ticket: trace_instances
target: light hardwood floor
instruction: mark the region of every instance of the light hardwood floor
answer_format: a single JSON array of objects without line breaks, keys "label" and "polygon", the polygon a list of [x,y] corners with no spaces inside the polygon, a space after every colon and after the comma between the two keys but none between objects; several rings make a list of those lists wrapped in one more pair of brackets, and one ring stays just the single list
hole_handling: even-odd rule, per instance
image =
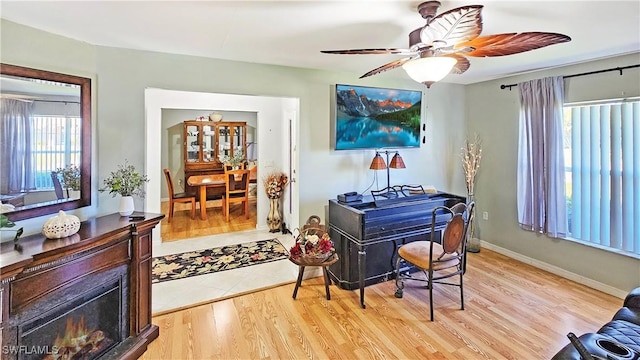
[{"label": "light hardwood floor", "polygon": [[622,304],[622,300],[503,256],[484,248],[479,254],[469,254],[468,270],[465,276],[465,311],[460,310],[459,288],[441,285],[434,288],[435,322],[429,322],[428,289],[406,285],[403,299],[394,298],[394,281],[377,284],[366,288],[366,310],[359,307],[358,292],[331,287],[331,300],[326,300],[321,277],[303,281],[296,300],[292,299],[293,284],[273,288],[155,317],[152,321],[160,327],[160,337],[152,343],[141,359],[453,359],[548,359],[568,342],[566,335],[569,331],[579,334],[595,331],[610,318]]},{"label": "light hardwood floor", "polygon": [[256,217],[257,211],[255,198],[251,198],[249,208],[250,218],[246,219],[240,204],[232,204],[230,208],[230,222],[225,222],[220,200],[207,201],[207,219],[203,221],[200,217],[199,205],[196,205],[196,212],[195,219],[190,219],[190,204],[175,204],[174,215],[171,223],[168,222],[168,202],[164,201],[161,204],[161,212],[166,215],[161,224],[162,242],[179,240],[209,235],[256,229]]}]

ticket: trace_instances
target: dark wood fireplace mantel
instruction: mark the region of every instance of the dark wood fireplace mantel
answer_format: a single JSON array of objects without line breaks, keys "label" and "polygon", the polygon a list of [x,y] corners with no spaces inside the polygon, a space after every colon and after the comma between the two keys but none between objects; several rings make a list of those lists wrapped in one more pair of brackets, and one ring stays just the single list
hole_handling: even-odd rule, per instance
[{"label": "dark wood fireplace mantel", "polygon": [[[20,320],[38,313],[38,306],[48,297],[57,297],[67,289],[73,289],[73,285],[86,284],[94,277],[119,267],[126,266],[126,309],[128,314],[127,329],[122,343],[104,355],[108,358],[137,359],[146,349],[148,344],[158,336],[158,327],[151,324],[151,291],[152,229],[163,219],[164,215],[144,213],[144,220],[133,221],[115,214],[95,218],[82,222],[80,232],[70,237],[55,240],[47,239],[42,235],[33,235],[22,238],[17,244],[5,243],[0,246],[0,336],[3,348],[19,345]],[[20,358],[22,356],[8,357],[3,354],[2,358]]]}]

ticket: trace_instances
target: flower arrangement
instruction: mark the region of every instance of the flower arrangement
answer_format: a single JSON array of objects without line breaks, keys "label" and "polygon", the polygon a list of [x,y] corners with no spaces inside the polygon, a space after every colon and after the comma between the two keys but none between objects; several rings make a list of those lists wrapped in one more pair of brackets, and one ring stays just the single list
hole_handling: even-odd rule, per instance
[{"label": "flower arrangement", "polygon": [[461,157],[465,174],[466,187],[469,195],[474,195],[474,186],[476,174],[479,169],[482,154],[481,141],[476,133],[473,140],[466,139],[465,147],[461,148]]},{"label": "flower arrangement", "polygon": [[125,161],[124,165],[119,165],[117,170],[112,172],[108,177],[104,179],[104,187],[98,191],[108,191],[114,198],[116,195],[127,196],[132,196],[136,195],[141,197],[145,197],[144,184],[149,181],[147,175],[142,175],[136,170],[134,166]]},{"label": "flower arrangement", "polygon": [[67,191],[71,190],[78,191],[80,190],[80,169],[76,165],[70,164],[62,168],[55,169],[56,171],[61,177],[62,185]]},{"label": "flower arrangement", "polygon": [[269,199],[279,199],[282,195],[284,189],[288,183],[288,178],[285,173],[279,172],[281,173],[272,173],[263,179],[264,184],[266,193]]},{"label": "flower arrangement", "polygon": [[290,256],[293,261],[302,261],[314,263],[320,263],[325,261],[335,253],[334,243],[330,238],[328,233],[318,229],[310,228],[301,231],[299,236],[296,239],[296,243],[290,250]]},{"label": "flower arrangement", "polygon": [[[465,174],[465,180],[468,193],[467,201],[474,200],[474,187],[476,175],[479,169],[482,153],[481,142],[478,135],[475,133],[473,140],[466,139],[465,146],[461,150],[461,156],[463,167]],[[473,220],[468,226],[467,235],[469,240],[468,241],[467,249],[469,252],[476,253],[480,251],[479,242],[474,236],[475,228],[475,222]]]},{"label": "flower arrangement", "polygon": [[225,155],[221,155],[220,157],[220,161],[225,164],[229,164],[235,168],[240,166],[245,160],[245,156],[243,150],[241,149],[237,149],[236,151],[235,149],[233,156]]}]

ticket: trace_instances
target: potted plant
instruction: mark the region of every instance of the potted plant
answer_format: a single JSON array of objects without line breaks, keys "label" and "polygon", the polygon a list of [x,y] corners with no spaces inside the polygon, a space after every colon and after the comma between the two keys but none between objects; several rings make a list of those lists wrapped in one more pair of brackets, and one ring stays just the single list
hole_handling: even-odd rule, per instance
[{"label": "potted plant", "polygon": [[144,184],[149,181],[148,177],[139,173],[134,166],[130,164],[125,160],[125,164],[118,165],[118,169],[114,171],[103,181],[104,185],[105,186],[98,191],[108,191],[114,198],[117,194],[121,196],[119,212],[121,216],[128,216],[132,214],[134,210],[133,196],[138,196],[142,198],[145,197]]},{"label": "potted plant", "polygon": [[[6,239],[11,238],[15,243],[23,233],[23,227],[14,228],[16,224],[10,220],[9,221],[8,217],[3,213],[12,211],[15,209],[13,205],[9,204],[4,204],[0,203],[0,236],[0,243]],[[6,233],[9,236],[5,236]]]},{"label": "potted plant", "polygon": [[227,164],[231,165],[233,169],[239,169],[242,164],[243,164],[245,160],[245,156],[243,150],[241,149],[237,149],[236,151],[235,149],[233,156],[225,155],[221,155],[220,159],[223,164]]},{"label": "potted plant", "polygon": [[67,193],[67,197],[69,197],[69,190],[80,191],[80,169],[76,165],[70,164],[62,168],[55,169],[57,173],[61,179],[61,184]]}]

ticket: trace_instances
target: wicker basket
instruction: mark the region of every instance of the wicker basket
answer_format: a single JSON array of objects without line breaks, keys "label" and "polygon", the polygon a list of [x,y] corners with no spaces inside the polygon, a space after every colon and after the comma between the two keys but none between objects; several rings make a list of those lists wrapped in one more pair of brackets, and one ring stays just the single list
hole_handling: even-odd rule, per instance
[{"label": "wicker basket", "polygon": [[315,229],[323,231],[321,232],[323,233],[317,235],[320,236],[326,232],[326,228],[325,225],[321,224],[320,221],[320,217],[316,215],[313,215],[308,218],[307,222],[303,225],[302,230],[303,231],[309,229]]},{"label": "wicker basket", "polygon": [[312,255],[304,254],[298,259],[296,261],[302,264],[313,265],[318,265],[323,263],[330,259],[334,254],[332,253],[322,253],[324,254]]},{"label": "wicker basket", "polygon": [[[315,235],[320,238],[326,233],[326,229],[324,225],[320,224],[320,219],[317,215],[313,215],[308,219],[306,223],[299,232],[298,236],[296,238],[296,243],[300,242],[300,239],[305,237],[309,235]],[[329,260],[334,256],[334,251],[329,253],[315,254],[303,254],[297,259],[291,261],[298,263],[308,265],[317,265],[325,262]]]}]

